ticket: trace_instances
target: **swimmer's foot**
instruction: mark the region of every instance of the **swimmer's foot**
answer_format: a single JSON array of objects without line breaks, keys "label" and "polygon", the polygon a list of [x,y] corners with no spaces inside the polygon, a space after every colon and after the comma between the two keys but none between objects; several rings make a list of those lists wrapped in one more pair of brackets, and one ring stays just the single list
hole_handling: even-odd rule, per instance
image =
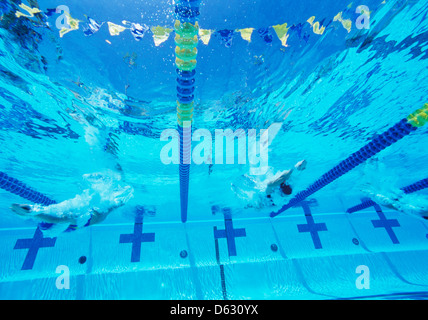
[{"label": "swimmer's foot", "polygon": [[12,204],[11,209],[17,214],[23,216],[32,216],[37,215],[37,213],[32,211],[32,206],[27,204]]},{"label": "swimmer's foot", "polygon": [[296,169],[300,171],[304,170],[306,168],[307,162],[306,160],[301,160],[303,161],[298,162],[295,166]]}]

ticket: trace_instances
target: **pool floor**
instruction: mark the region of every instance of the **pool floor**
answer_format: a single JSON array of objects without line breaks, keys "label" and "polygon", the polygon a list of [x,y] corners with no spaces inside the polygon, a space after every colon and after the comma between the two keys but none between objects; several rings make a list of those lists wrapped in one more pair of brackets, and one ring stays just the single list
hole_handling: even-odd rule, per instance
[{"label": "pool floor", "polygon": [[0,229],[0,255],[2,263],[0,270],[0,299],[137,299],[152,300],[187,299],[192,300],[253,299],[257,300],[294,299],[394,298],[399,297],[422,299],[428,297],[428,275],[426,268],[428,261],[428,225],[424,221],[392,211],[377,212],[372,208],[354,214],[336,213],[316,213],[316,207],[305,211],[295,207],[290,214],[274,218],[234,219],[226,212],[206,221],[157,223],[155,217],[136,218],[135,223],[104,224],[65,234],[53,239],[44,238],[36,228]]}]

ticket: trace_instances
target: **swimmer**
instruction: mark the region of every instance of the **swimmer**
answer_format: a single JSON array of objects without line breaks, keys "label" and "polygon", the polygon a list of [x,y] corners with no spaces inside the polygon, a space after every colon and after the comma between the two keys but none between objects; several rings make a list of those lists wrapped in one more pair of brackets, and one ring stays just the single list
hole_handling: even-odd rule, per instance
[{"label": "swimmer", "polygon": [[408,214],[423,220],[428,220],[428,199],[423,198],[418,195],[410,194],[405,194],[403,190],[398,190],[386,192],[386,191],[380,193],[373,190],[372,188],[362,190],[368,197],[378,204],[386,207],[403,213]]},{"label": "swimmer", "polygon": [[274,177],[270,179],[265,182],[266,186],[266,197],[271,201],[271,205],[276,206],[273,200],[272,195],[278,188],[282,197],[291,195],[293,191],[291,185],[286,181],[290,180],[292,174],[294,170],[302,171],[306,169],[307,162],[306,160],[302,160],[295,165],[292,169],[277,173]]},{"label": "swimmer", "polygon": [[260,181],[256,181],[251,177],[247,175],[242,176],[235,182],[231,186],[236,195],[247,202],[246,208],[262,208],[268,206],[274,206],[276,205],[273,200],[273,195],[279,195],[282,197],[288,196],[292,194],[292,188],[288,182],[295,170],[300,171],[306,170],[307,160],[302,160],[295,165],[292,169],[279,172],[273,177],[261,182]]},{"label": "swimmer", "polygon": [[295,165],[294,168],[280,172],[277,174],[272,178],[266,182],[267,187],[266,190],[266,194],[268,198],[271,198],[271,196],[274,191],[278,186],[283,195],[290,195],[292,194],[292,190],[291,185],[287,184],[287,180],[289,180],[294,170],[295,169],[299,171],[303,171],[306,168],[307,162],[306,160],[302,160]]},{"label": "swimmer", "polygon": [[376,157],[369,160],[363,168],[362,174],[358,188],[368,198],[380,205],[415,217],[419,219],[427,220],[428,214],[428,197],[425,197],[420,194],[406,194],[400,187],[402,178],[398,172],[393,172],[390,168],[385,165],[383,161]]},{"label": "swimmer", "polygon": [[34,219],[40,222],[39,227],[44,234],[50,236],[55,236],[63,232],[68,232],[100,223],[105,220],[110,213],[126,204],[133,196],[133,188],[126,185],[120,185],[121,175],[108,169],[107,171],[83,175],[84,180],[90,184],[89,188],[84,190],[82,194],[77,195],[73,198],[59,203],[48,206],[23,204],[13,204],[11,208],[14,212],[20,216]]}]

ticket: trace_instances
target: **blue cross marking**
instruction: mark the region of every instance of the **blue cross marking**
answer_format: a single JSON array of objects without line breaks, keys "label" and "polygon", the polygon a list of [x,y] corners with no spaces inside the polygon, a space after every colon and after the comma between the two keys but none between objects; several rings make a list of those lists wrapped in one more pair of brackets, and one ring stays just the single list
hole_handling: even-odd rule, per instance
[{"label": "blue cross marking", "polygon": [[132,243],[131,262],[140,262],[141,252],[141,246],[142,242],[155,242],[155,233],[143,233],[143,213],[140,209],[137,213],[134,225],[134,233],[130,234],[120,234],[120,244],[128,243]]},{"label": "blue cross marking", "polygon": [[56,238],[44,238],[41,229],[37,228],[34,235],[32,239],[18,239],[13,249],[29,249],[28,251],[21,270],[30,270],[33,268],[36,257],[40,248],[55,247]]},{"label": "blue cross marking", "polygon": [[244,228],[236,229],[234,229],[230,209],[224,209],[225,230],[219,230],[215,229],[214,232],[215,239],[224,238],[228,239],[227,240],[228,250],[229,256],[237,256],[235,238],[240,237],[246,237],[246,232]]},{"label": "blue cross marking", "polygon": [[394,219],[387,219],[385,215],[378,204],[375,204],[374,207],[380,219],[381,220],[371,220],[374,227],[377,228],[385,228],[393,244],[399,244],[399,241],[392,228],[395,227],[400,227],[398,220]]},{"label": "blue cross marking", "polygon": [[328,231],[325,223],[315,223],[309,207],[309,204],[306,202],[302,202],[301,205],[304,210],[307,223],[308,224],[301,224],[297,225],[299,233],[308,232],[312,235],[311,236],[315,249],[322,249],[322,246],[320,238],[318,234],[318,232],[324,231]]}]

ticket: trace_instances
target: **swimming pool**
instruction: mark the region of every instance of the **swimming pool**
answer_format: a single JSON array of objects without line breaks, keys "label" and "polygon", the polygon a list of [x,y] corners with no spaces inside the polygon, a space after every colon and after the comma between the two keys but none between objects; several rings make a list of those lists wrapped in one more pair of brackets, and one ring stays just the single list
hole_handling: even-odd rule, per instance
[{"label": "swimming pool", "polygon": [[[0,4],[0,139],[2,147],[0,153],[0,299],[143,299],[147,300],[410,299],[425,299],[428,295],[428,224],[423,218],[428,209],[427,127],[428,27],[428,1],[372,0],[362,2],[326,1],[187,1],[59,1],[55,0],[23,1],[6,0]],[[77,207],[66,207],[69,213],[97,211],[102,200],[74,198],[90,187],[115,204],[105,220],[92,226],[94,217],[64,226],[72,228],[51,237],[43,228],[50,228],[32,216],[22,217],[10,209],[12,204],[39,204],[53,208],[71,199],[82,199]],[[303,159],[307,162],[305,170],[294,169],[290,179],[291,195],[285,196],[277,185],[271,199],[265,195],[266,183]],[[117,205],[116,201],[121,189],[115,183],[131,187],[134,196]]]}]

